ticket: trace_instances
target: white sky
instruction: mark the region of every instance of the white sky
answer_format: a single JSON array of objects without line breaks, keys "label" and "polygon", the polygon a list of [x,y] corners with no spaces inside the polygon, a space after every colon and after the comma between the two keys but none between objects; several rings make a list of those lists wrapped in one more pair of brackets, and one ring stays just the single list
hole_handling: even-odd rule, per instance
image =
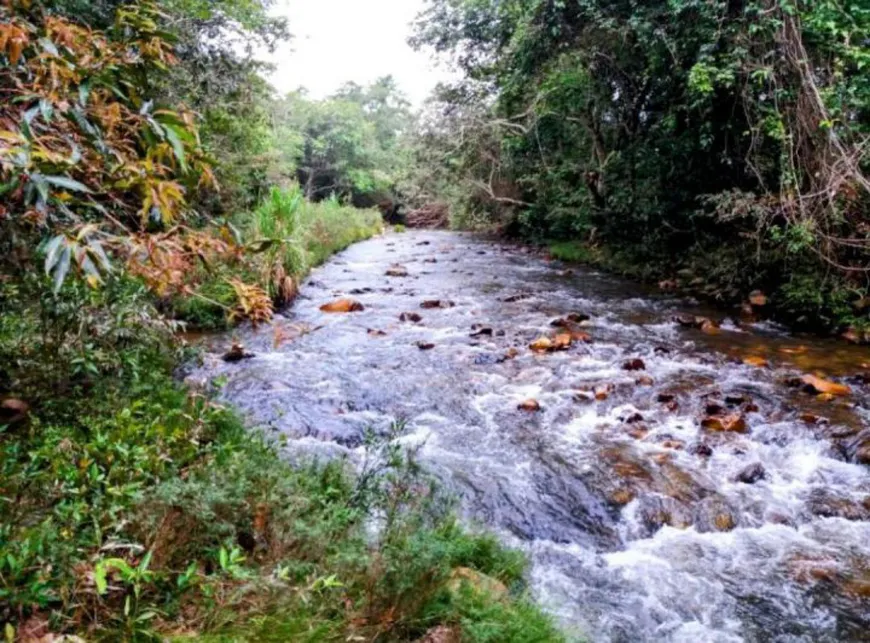
[{"label": "white sky", "polygon": [[411,31],[410,24],[424,5],[423,0],[278,0],[272,12],[288,18],[289,28],[294,38],[267,58],[278,68],[268,79],[281,94],[305,86],[313,98],[321,98],[333,93],[343,82],[350,81],[365,85],[384,75],[392,74],[400,88],[416,107],[420,105],[438,81],[450,77],[444,69],[437,69],[429,54],[416,52],[406,43]]}]

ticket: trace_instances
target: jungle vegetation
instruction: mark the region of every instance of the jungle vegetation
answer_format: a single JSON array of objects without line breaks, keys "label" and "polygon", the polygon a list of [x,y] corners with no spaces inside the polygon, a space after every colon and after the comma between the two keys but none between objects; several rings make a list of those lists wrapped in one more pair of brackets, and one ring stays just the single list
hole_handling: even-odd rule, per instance
[{"label": "jungle vegetation", "polygon": [[725,303],[741,302],[756,289],[767,295],[771,312],[791,324],[819,330],[849,331],[850,340],[861,341],[867,325],[870,247],[870,7],[866,2],[825,0],[430,0],[416,25],[415,45],[441,54],[458,71],[459,79],[434,96],[417,136],[418,194],[450,203],[456,225],[493,227],[555,246],[555,255],[585,259],[635,276],[690,290]]}]

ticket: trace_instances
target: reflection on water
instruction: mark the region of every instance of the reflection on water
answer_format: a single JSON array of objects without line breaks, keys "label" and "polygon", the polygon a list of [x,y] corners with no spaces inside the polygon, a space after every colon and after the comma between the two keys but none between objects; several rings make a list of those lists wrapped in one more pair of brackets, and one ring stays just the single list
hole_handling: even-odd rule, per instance
[{"label": "reflection on water", "polygon": [[[868,389],[862,374],[870,370],[870,350],[822,340],[794,337],[767,325],[743,326],[712,311],[585,269],[564,270],[533,253],[444,232],[412,232],[359,243],[313,274],[297,304],[270,329],[236,332],[255,358],[230,365],[217,358],[230,337],[211,338],[215,351],[192,378],[226,377],[223,394],[259,425],[289,437],[291,450],[333,455],[357,452],[364,429],[406,419],[410,434],[404,439],[423,443],[422,457],[462,498],[468,518],[485,523],[531,554],[533,591],[569,628],[577,627],[596,641],[818,641],[867,640],[870,623],[870,478],[870,434],[867,422]],[[537,353],[528,349],[532,340],[557,333],[551,322],[574,312],[591,317],[573,326],[575,340],[568,350]],[[823,399],[792,382],[804,372],[849,383],[849,396]],[[717,333],[682,328],[672,317],[682,313],[713,317],[723,323]],[[364,305],[362,313],[326,314],[318,308],[334,298],[351,296]],[[404,265],[407,277],[385,276],[392,264]],[[518,409],[527,400],[537,401],[538,411]],[[441,307],[420,307],[426,300],[440,300]]]}]

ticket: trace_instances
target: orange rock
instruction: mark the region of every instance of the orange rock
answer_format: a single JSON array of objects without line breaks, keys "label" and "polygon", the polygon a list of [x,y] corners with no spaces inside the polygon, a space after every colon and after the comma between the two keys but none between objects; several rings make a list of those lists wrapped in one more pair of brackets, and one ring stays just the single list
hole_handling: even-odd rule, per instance
[{"label": "orange rock", "polygon": [[728,513],[720,513],[715,516],[714,520],[714,524],[717,530],[722,531],[731,531],[735,526],[734,517]]},{"label": "orange rock", "polygon": [[812,375],[807,374],[800,379],[806,387],[817,393],[826,395],[837,396],[847,396],[851,394],[851,390],[849,386],[841,384]]},{"label": "orange rock", "polygon": [[628,431],[628,435],[635,439],[639,440],[644,438],[649,434],[649,430],[646,426],[642,425],[635,425]]},{"label": "orange rock", "polygon": [[618,505],[622,506],[627,504],[633,500],[635,496],[631,490],[625,489],[619,489],[612,494],[611,493],[610,499],[612,503]]},{"label": "orange rock", "polygon": [[553,350],[553,342],[550,338],[546,337],[540,337],[535,340],[529,345],[530,349],[536,352],[545,352]]},{"label": "orange rock", "polygon": [[504,355],[505,359],[514,359],[519,353],[518,349],[514,347],[511,347],[506,351]]},{"label": "orange rock", "polygon": [[554,336],[552,343],[552,350],[567,350],[573,343],[573,336],[569,333],[559,333]]},{"label": "orange rock", "polygon": [[712,416],[704,418],[701,423],[702,427],[714,431],[743,433],[747,431],[747,426],[744,417],[738,413],[728,415]]},{"label": "orange rock", "polygon": [[609,396],[613,389],[613,384],[606,384],[595,387],[594,391],[594,395],[596,400],[601,401],[606,400]]},{"label": "orange rock", "polygon": [[711,335],[720,333],[721,331],[719,327],[716,323],[709,319],[705,319],[700,326],[700,330],[705,333]]},{"label": "orange rock", "polygon": [[768,360],[760,356],[748,356],[743,359],[743,363],[752,366],[761,368],[769,366]]},{"label": "orange rock", "polygon": [[329,313],[346,313],[363,311],[364,307],[361,303],[355,300],[347,298],[341,298],[329,303],[325,304],[320,307],[321,311]]},{"label": "orange rock", "polygon": [[531,412],[536,412],[541,410],[540,404],[537,400],[533,399],[527,399],[520,403],[517,408],[520,410]]},{"label": "orange rock", "polygon": [[591,343],[592,339],[588,333],[579,330],[573,329],[570,332],[570,336],[574,341],[578,341],[586,343]]},{"label": "orange rock", "polygon": [[651,458],[655,463],[659,465],[663,465],[671,461],[671,455],[668,453],[658,453],[652,455]]},{"label": "orange rock", "polygon": [[641,375],[635,379],[635,384],[639,386],[654,386],[654,380],[651,376],[647,375]]}]

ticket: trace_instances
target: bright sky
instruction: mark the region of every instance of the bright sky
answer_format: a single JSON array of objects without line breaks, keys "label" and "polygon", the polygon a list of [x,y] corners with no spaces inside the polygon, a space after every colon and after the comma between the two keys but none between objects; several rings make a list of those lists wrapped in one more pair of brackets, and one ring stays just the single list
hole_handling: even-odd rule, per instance
[{"label": "bright sky", "polygon": [[273,12],[288,18],[289,28],[294,37],[291,42],[279,48],[270,59],[278,69],[269,79],[279,92],[284,93],[303,85],[315,99],[332,94],[343,82],[350,81],[365,85],[384,75],[392,74],[398,85],[416,107],[420,105],[438,81],[449,78],[445,70],[436,68],[429,54],[416,52],[406,43],[411,31],[410,24],[424,5],[423,0],[278,0]]}]

